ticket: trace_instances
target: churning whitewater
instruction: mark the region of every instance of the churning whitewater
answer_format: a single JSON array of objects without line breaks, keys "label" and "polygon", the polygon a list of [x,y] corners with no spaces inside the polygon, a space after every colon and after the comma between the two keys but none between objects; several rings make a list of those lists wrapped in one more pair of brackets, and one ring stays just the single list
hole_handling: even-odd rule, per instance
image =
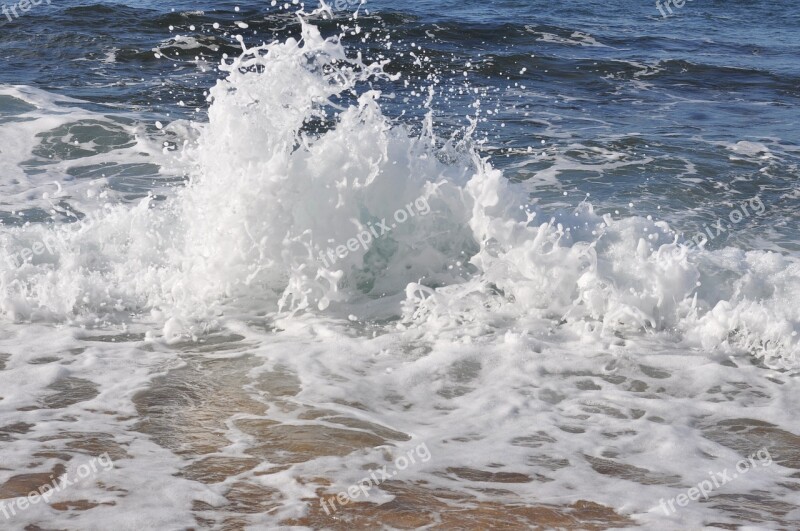
[{"label": "churning whitewater", "polygon": [[[315,26],[303,21],[303,39],[251,48],[222,68],[229,75],[212,89],[208,124],[176,122],[166,128],[183,139],[178,163],[187,177],[187,186],[161,203],[147,197],[134,207],[84,199],[79,207],[97,211],[94,222],[33,225],[3,233],[5,263],[16,263],[23,248],[42,248],[31,262],[2,271],[2,310],[9,320],[119,322],[123,315],[150,313],[170,340],[218,326],[226,312],[309,312],[342,316],[360,309],[367,321],[402,316],[402,323],[428,327],[477,326],[535,330],[553,327],[590,339],[658,335],[704,349],[746,349],[772,367],[798,368],[798,341],[800,270],[797,261],[773,253],[727,249],[711,252],[688,248],[666,223],[650,219],[598,217],[587,199],[571,209],[544,214],[470,146],[470,129],[460,141],[438,139],[428,123],[419,137],[381,115],[379,91],[363,88],[384,74],[381,63],[367,65],[348,57],[336,38],[323,39]],[[409,219],[384,236],[372,227],[422,198],[430,207],[430,214]],[[324,251],[366,231],[379,237],[325,268]],[[74,215],[74,206],[65,207],[52,192],[49,207]]]},{"label": "churning whitewater", "polygon": [[[798,463],[791,453],[796,399],[791,380],[800,368],[800,262],[795,255],[730,247],[707,251],[656,216],[596,214],[593,197],[568,195],[554,208],[536,201],[536,191],[510,180],[479,150],[477,115],[453,135],[436,128],[433,111],[442,93],[434,83],[426,89],[426,116],[419,125],[388,118],[384,107],[398,96],[379,86],[402,81],[385,60],[370,63],[316,26],[333,13],[325,8],[299,18],[300,37],[242,49],[219,66],[225,75],[208,92],[208,122],[181,119],[149,128],[132,113],[103,109],[27,87],[3,87],[0,96],[15,101],[14,122],[0,122],[0,138],[14,143],[15,156],[0,163],[16,180],[3,184],[9,203],[36,219],[0,231],[0,387],[9,443],[8,459],[27,474],[58,474],[61,451],[103,449],[114,464],[14,518],[18,524],[102,530],[112,519],[123,528],[211,528],[323,527],[357,519],[364,528],[385,523],[373,504],[393,503],[397,526],[486,526],[504,513],[556,527],[700,526],[716,518],[720,505],[697,503],[676,514],[664,513],[659,502],[707,478],[710,459],[718,470],[735,467],[741,452],[770,448],[769,464],[736,479],[736,490],[769,492],[768,506],[791,522],[795,492],[789,482]],[[115,140],[102,148],[89,141],[60,149],[86,150],[96,178],[53,182],[51,175],[70,167],[56,155],[46,174],[19,171],[42,147],[28,139],[48,130],[65,137],[76,120],[102,130]],[[103,170],[115,164],[150,165],[175,178],[132,204],[104,190]],[[358,503],[331,507],[330,499],[391,464],[398,474],[374,478]],[[748,197],[739,202],[756,215],[766,205]]]}]

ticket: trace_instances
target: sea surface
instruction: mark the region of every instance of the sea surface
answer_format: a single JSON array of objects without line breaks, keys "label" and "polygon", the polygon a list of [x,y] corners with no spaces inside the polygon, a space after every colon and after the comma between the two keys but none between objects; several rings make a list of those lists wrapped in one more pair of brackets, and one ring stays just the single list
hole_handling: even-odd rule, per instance
[{"label": "sea surface", "polygon": [[800,32],[797,2],[696,0],[678,6],[646,1],[443,0],[296,2],[156,2],[45,0],[36,5],[2,0],[0,20],[0,530],[503,529],[796,529],[800,527]]}]

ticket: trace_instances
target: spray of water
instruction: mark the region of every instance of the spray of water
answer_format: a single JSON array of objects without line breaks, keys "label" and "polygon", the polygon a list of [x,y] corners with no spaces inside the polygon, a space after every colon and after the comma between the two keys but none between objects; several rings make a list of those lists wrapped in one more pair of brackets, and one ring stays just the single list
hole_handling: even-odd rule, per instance
[{"label": "spray of water", "polygon": [[[513,185],[471,146],[469,128],[460,142],[437,140],[429,117],[420,135],[386,118],[381,111],[382,94],[369,83],[394,81],[381,64],[348,57],[338,38],[323,38],[316,27],[301,19],[302,38],[250,48],[220,67],[227,75],[212,88],[208,123],[192,126],[177,162],[189,178],[188,185],[161,203],[147,197],[136,205],[104,205],[102,220],[91,224],[32,225],[4,232],[0,261],[45,238],[52,245],[23,265],[0,269],[0,312],[12,320],[116,321],[134,315],[154,322],[169,339],[195,332],[231,312],[262,316],[267,313],[326,313],[340,318],[357,305],[374,318],[399,317],[403,327],[424,327],[437,333],[483,333],[497,327],[550,330],[590,340],[663,333],[705,348],[747,348],[775,366],[795,366],[799,360],[796,333],[800,319],[800,267],[793,259],[765,252],[681,250],[667,224],[637,217],[618,219],[598,216],[587,201],[572,210],[549,212],[530,206],[527,194]],[[367,231],[371,240],[330,261],[319,258]],[[422,200],[427,212],[396,224],[393,215]],[[383,223],[396,225],[380,235],[373,229]]]}]

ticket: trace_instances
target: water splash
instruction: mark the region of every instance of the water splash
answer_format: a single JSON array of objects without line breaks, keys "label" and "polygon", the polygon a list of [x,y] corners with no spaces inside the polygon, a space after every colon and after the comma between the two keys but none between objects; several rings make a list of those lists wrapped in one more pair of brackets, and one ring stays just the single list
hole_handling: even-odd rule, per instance
[{"label": "water splash", "polygon": [[[324,312],[344,318],[357,306],[368,319],[402,316],[402,326],[422,326],[432,333],[482,334],[495,329],[544,330],[554,335],[612,344],[628,337],[657,334],[706,349],[748,349],[776,368],[797,366],[800,280],[797,260],[777,254],[733,249],[684,252],[669,225],[648,219],[599,217],[587,201],[572,209],[545,213],[470,146],[470,128],[460,142],[436,139],[430,117],[419,135],[383,116],[377,81],[395,81],[380,63],[365,64],[360,57],[348,57],[338,38],[323,38],[316,27],[301,19],[302,38],[250,48],[221,67],[227,76],[212,88],[208,124],[172,123],[172,131],[183,131],[184,144],[176,163],[189,178],[188,185],[161,203],[148,196],[135,206],[101,203],[102,220],[91,224],[32,225],[4,231],[0,263],[39,242],[48,242],[47,252],[33,253],[28,263],[0,270],[0,310],[13,320],[70,320],[86,323],[118,322],[132,315],[156,325],[168,339],[195,334],[233,314]],[[422,197],[431,212],[409,220],[369,245],[353,249],[332,265],[319,259],[328,248],[338,246]]]}]

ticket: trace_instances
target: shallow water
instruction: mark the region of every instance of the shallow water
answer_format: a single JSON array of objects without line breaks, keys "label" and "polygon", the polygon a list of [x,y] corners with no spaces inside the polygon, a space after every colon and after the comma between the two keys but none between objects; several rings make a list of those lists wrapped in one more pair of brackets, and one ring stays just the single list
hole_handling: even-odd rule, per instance
[{"label": "shallow water", "polygon": [[[687,4],[665,20],[653,4],[584,2],[371,2],[353,17],[353,9],[295,17],[298,7],[107,2],[83,6],[66,0],[32,9],[0,31],[0,493],[3,529],[182,529],[352,528],[788,529],[800,524],[800,442],[798,413],[800,263],[797,256],[797,17],[788,2]],[[58,478],[74,480],[24,508],[19,498]]]}]

